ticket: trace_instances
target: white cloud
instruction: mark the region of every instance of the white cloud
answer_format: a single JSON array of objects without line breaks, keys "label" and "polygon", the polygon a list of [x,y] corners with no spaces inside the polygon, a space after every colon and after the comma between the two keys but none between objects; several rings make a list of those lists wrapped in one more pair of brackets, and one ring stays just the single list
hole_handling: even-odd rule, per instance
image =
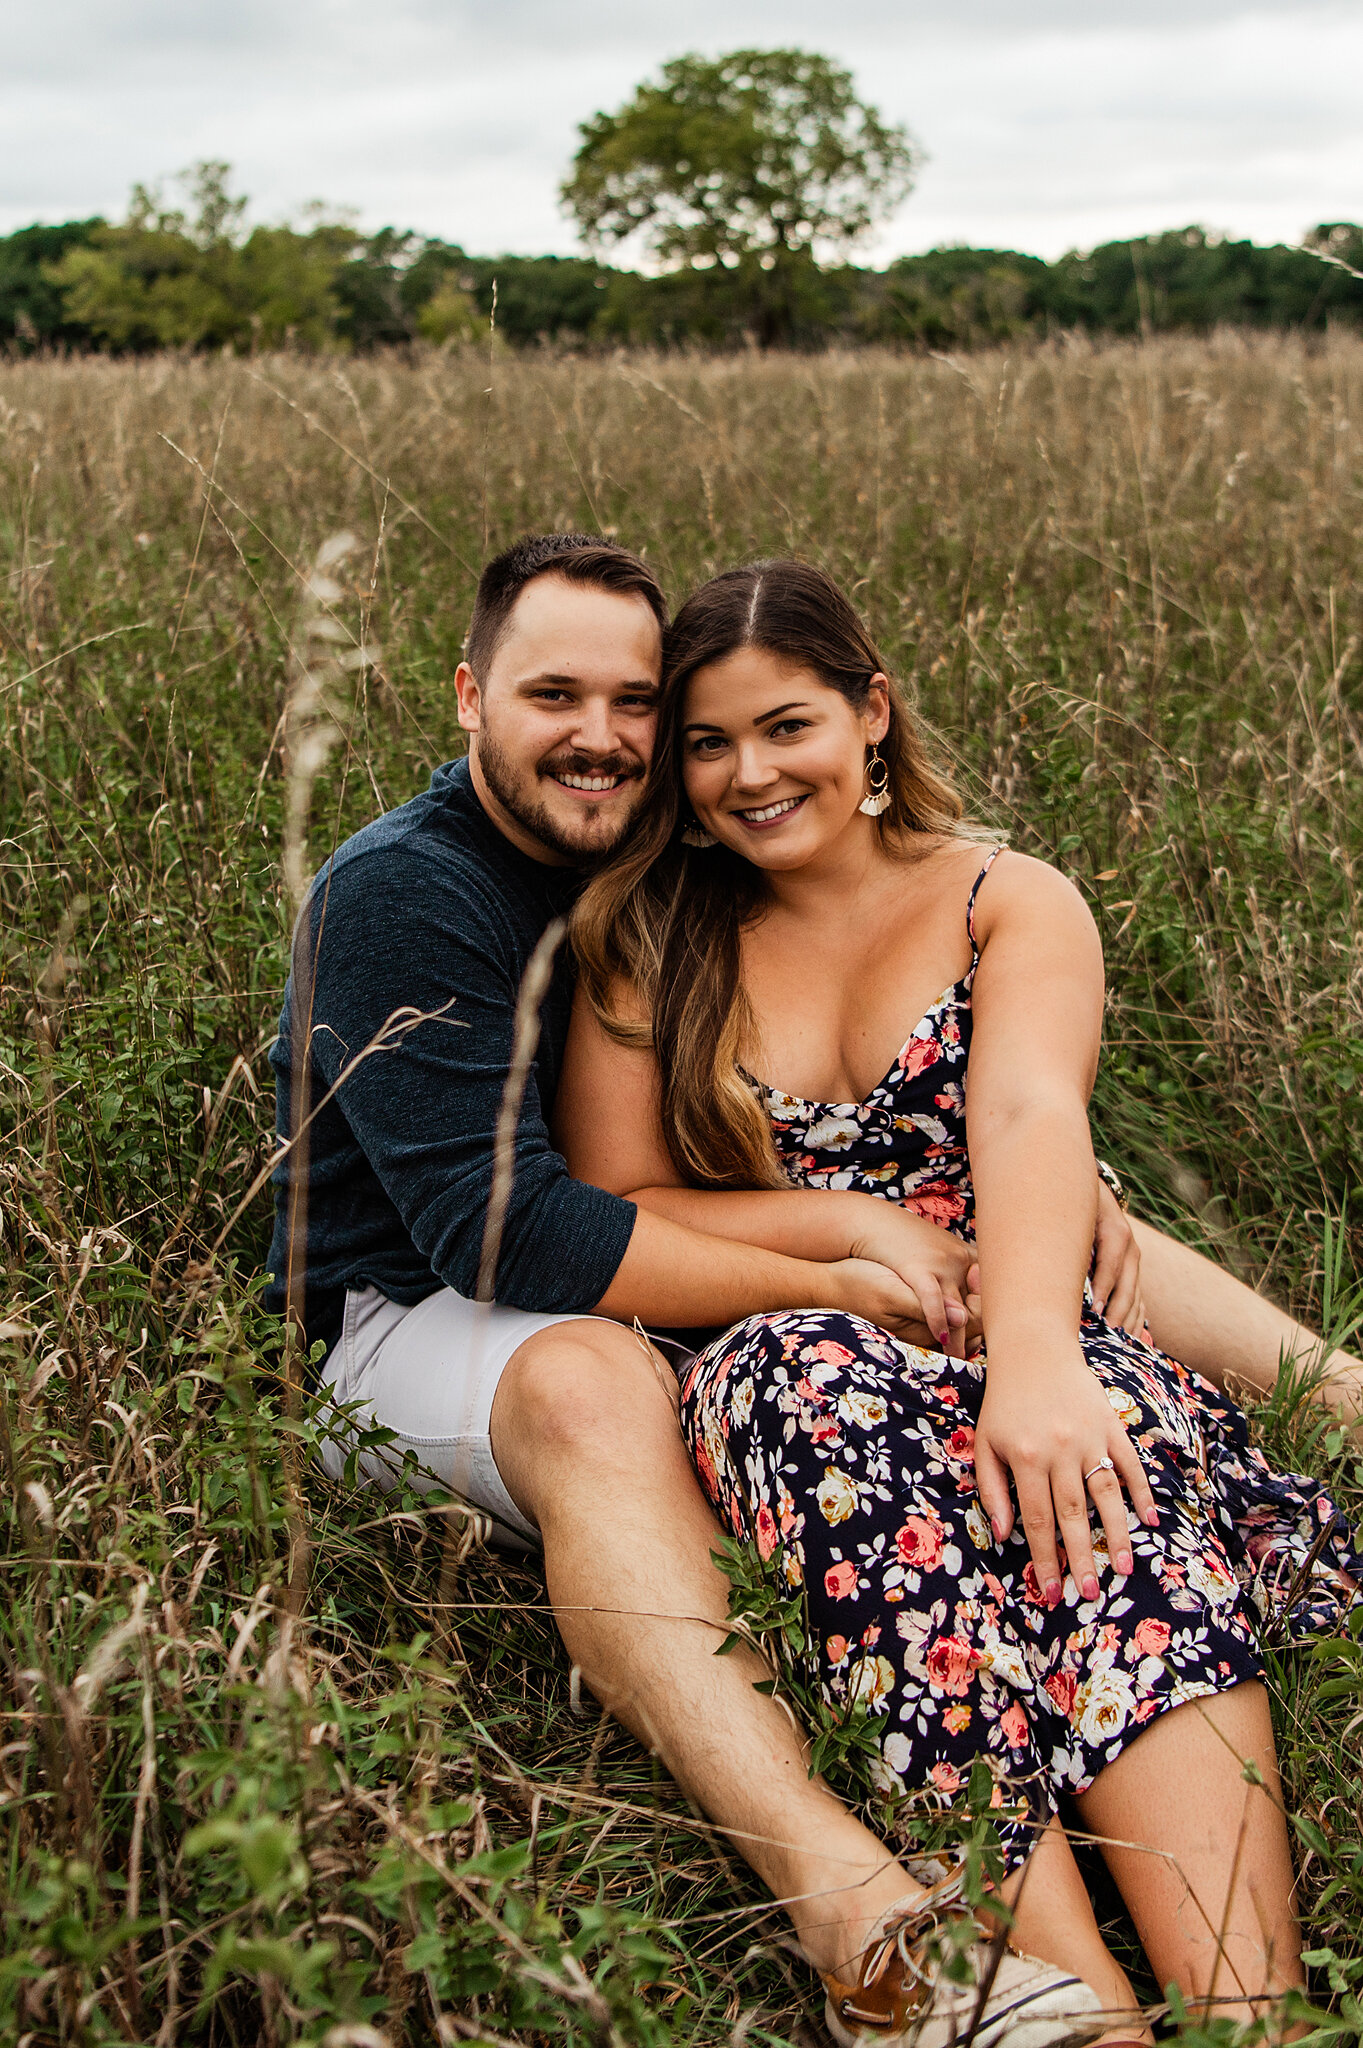
[{"label": "white cloud", "polygon": [[1251,8],[1226,0],[860,0],[835,12],[821,0],[698,0],[684,9],[631,0],[392,0],[383,11],[357,0],[128,0],[59,0],[24,9],[7,28],[0,112],[7,143],[0,183],[0,228],[124,207],[128,189],[205,156],[229,158],[258,218],[280,217],[316,197],[355,208],[365,225],[408,224],[482,250],[572,250],[576,241],[555,197],[582,119],[619,101],[666,57],[685,50],[796,43],[842,58],[881,110],[908,123],[930,154],[917,191],[871,253],[883,256],[952,239],[1057,253],[1062,247],[1194,221],[1262,239],[1295,238],[1315,219],[1363,216],[1363,158],[1355,83],[1363,73],[1363,22],[1356,7],[1303,0]]}]

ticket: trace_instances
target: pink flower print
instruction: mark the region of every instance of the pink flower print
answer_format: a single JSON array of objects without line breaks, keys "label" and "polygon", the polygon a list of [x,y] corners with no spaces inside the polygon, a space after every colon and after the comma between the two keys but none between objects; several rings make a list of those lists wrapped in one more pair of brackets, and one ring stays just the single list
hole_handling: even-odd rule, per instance
[{"label": "pink flower print", "polygon": [[1154,1717],[1159,1708],[1159,1701],[1154,1698],[1146,1698],[1138,1703],[1134,1711],[1133,1719],[1139,1724],[1145,1723]]},{"label": "pink flower print", "polygon": [[1171,1629],[1166,1622],[1150,1617],[1141,1619],[1134,1632],[1134,1643],[1142,1656],[1162,1656],[1167,1649],[1171,1638]]},{"label": "pink flower print", "polygon": [[863,1647],[872,1649],[879,1640],[881,1633],[880,1625],[872,1623],[863,1633],[860,1640]]},{"label": "pink flower print", "polygon": [[830,1415],[814,1420],[809,1432],[812,1441],[815,1445],[824,1444],[836,1444],[841,1441],[842,1431],[838,1420]]},{"label": "pink flower print", "polygon": [[1119,1650],[1120,1644],[1119,1632],[1114,1624],[1108,1622],[1100,1630],[1097,1638],[1096,1647],[1099,1652],[1106,1654],[1115,1654]]},{"label": "pink flower print", "polygon": [[909,1516],[897,1533],[895,1539],[898,1558],[904,1565],[923,1571],[931,1571],[940,1562],[943,1547],[940,1527],[932,1521],[922,1516]]},{"label": "pink flower print", "polygon": [[974,1670],[981,1661],[979,1654],[957,1637],[943,1635],[929,1648],[925,1662],[929,1683],[937,1690],[959,1697],[969,1691]]},{"label": "pink flower print", "polygon": [[913,1079],[938,1061],[941,1056],[939,1047],[934,1040],[914,1037],[908,1043],[899,1056],[898,1067],[905,1079]]},{"label": "pink flower print", "polygon": [[950,1734],[955,1735],[964,1733],[971,1723],[972,1709],[962,1703],[948,1709],[943,1716],[943,1723]]},{"label": "pink flower print", "polygon": [[1001,1606],[1006,1598],[1005,1590],[1001,1582],[993,1573],[986,1571],[983,1575],[985,1585],[996,1603]]},{"label": "pink flower print", "polygon": [[1023,1586],[1026,1599],[1030,1604],[1045,1605],[1045,1599],[1035,1569],[1034,1563],[1029,1559],[1023,1574]]},{"label": "pink flower print", "polygon": [[759,1554],[764,1562],[770,1559],[778,1543],[778,1532],[775,1519],[769,1506],[765,1502],[759,1507],[756,1519],[756,1538]]},{"label": "pink flower print", "polygon": [[967,1206],[964,1197],[944,1184],[939,1183],[905,1196],[899,1205],[943,1228],[964,1216]]},{"label": "pink flower print", "polygon": [[694,1443],[692,1452],[702,1486],[712,1501],[718,1501],[719,1491],[715,1469],[704,1443],[698,1440]]},{"label": "pink flower print", "polygon": [[1062,1670],[1053,1674],[1044,1681],[1044,1689],[1061,1713],[1070,1719],[1078,1689],[1078,1683],[1075,1673],[1070,1670]]},{"label": "pink flower print", "polygon": [[840,1665],[847,1657],[850,1645],[847,1638],[840,1635],[835,1635],[828,1638],[826,1642],[826,1653],[829,1660],[833,1665]]},{"label": "pink flower print", "polygon": [[1025,1746],[1029,1730],[1029,1726],[1026,1714],[1020,1703],[1014,1702],[1001,1717],[1000,1724],[1003,1733],[1011,1748],[1020,1749]]},{"label": "pink flower print", "polygon": [[960,1397],[957,1389],[949,1385],[943,1385],[932,1389],[943,1406],[950,1407],[958,1405]]},{"label": "pink flower print", "polygon": [[939,1791],[948,1796],[953,1796],[961,1790],[964,1781],[961,1772],[956,1767],[945,1761],[940,1761],[932,1767],[928,1775]]},{"label": "pink flower print", "polygon": [[854,1354],[845,1347],[831,1340],[824,1339],[803,1354],[806,1361],[817,1361],[828,1365],[843,1367],[854,1363]]},{"label": "pink flower print", "polygon": [[943,1018],[940,1029],[941,1042],[946,1045],[958,1045],[960,1041],[960,1030],[954,1014],[950,1014]]},{"label": "pink flower print", "polygon": [[844,1599],[855,1593],[858,1581],[856,1567],[847,1561],[839,1561],[827,1569],[824,1581],[826,1595],[834,1599]]},{"label": "pink flower print", "polygon": [[955,1429],[947,1440],[946,1447],[947,1455],[955,1462],[974,1465],[974,1442],[975,1432],[973,1426],[965,1424]]}]

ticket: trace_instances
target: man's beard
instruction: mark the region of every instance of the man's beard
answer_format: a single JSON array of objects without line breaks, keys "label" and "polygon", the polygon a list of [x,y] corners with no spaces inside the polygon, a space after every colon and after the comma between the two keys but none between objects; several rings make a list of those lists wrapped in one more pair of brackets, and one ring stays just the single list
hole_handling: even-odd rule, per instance
[{"label": "man's beard", "polygon": [[571,751],[545,757],[519,776],[508,755],[501,750],[485,723],[477,735],[477,759],[485,784],[504,810],[547,850],[578,866],[607,858],[620,843],[634,817],[637,805],[618,821],[602,819],[589,811],[582,815],[582,831],[577,835],[565,833],[538,792],[539,779],[551,774],[577,774],[585,776],[621,775],[628,781],[641,781],[644,769],[636,759],[617,754],[600,761]]}]

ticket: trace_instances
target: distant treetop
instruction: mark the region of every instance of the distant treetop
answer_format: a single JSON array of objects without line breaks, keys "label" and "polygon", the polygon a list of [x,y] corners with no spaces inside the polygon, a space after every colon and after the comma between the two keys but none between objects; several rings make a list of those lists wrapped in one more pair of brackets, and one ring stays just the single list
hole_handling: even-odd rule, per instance
[{"label": "distant treetop", "polygon": [[590,248],[641,233],[663,263],[733,266],[745,259],[831,252],[850,248],[907,196],[921,153],[906,131],[857,98],[850,73],[823,56],[792,49],[742,50],[713,59],[689,54],[666,63],[657,82],[645,82],[618,113],[600,113],[581,126],[582,142],[561,194]]}]

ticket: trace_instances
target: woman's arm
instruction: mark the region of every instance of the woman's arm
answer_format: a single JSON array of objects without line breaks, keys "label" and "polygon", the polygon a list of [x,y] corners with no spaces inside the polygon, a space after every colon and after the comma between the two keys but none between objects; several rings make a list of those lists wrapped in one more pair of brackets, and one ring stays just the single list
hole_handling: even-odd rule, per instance
[{"label": "woman's arm", "polygon": [[645,1213],[711,1236],[809,1262],[870,1261],[896,1272],[919,1305],[913,1338],[959,1351],[973,1334],[965,1288],[973,1255],[945,1231],[874,1196],[852,1192],[799,1189],[744,1192],[702,1190],[683,1185],[668,1155],[659,1119],[657,1067],[652,1051],[624,1045],[607,1033],[580,993],[575,1003],[553,1117],[554,1137],[574,1177],[633,1199]]},{"label": "woman's arm", "polygon": [[[997,864],[979,894],[976,916],[981,955],[973,987],[973,1030],[967,1091],[968,1129],[989,1376],[976,1439],[976,1483],[997,1534],[1006,1536],[1014,1521],[1005,1468],[1010,1470],[1039,1581],[1053,1606],[1061,1594],[1057,1523],[1077,1585],[1096,1587],[1088,1514],[1089,1496],[1100,1511],[1115,1569],[1132,1569],[1122,1483],[1146,1520],[1155,1509],[1139,1457],[1085,1360],[1078,1338],[1083,1289],[1094,1242],[1097,1186],[1086,1110],[1100,1048],[1103,983],[1101,948],[1091,916],[1074,886],[1042,863],[1011,854]],[[1107,1457],[1117,1469],[1093,1471]]]}]

